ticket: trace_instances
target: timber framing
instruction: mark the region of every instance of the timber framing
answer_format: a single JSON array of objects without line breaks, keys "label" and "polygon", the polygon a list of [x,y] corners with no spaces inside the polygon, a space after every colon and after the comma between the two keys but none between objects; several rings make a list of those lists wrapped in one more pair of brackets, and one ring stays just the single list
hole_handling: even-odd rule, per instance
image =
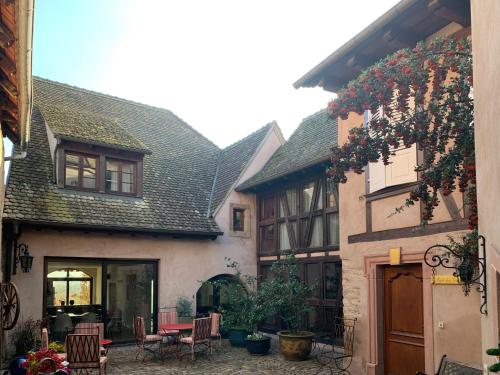
[{"label": "timber framing", "polygon": [[357,234],[348,236],[348,243],[355,243],[379,241],[390,240],[404,238],[417,237],[430,235],[449,232],[468,230],[468,221],[464,218],[459,220],[409,227],[393,229]]}]

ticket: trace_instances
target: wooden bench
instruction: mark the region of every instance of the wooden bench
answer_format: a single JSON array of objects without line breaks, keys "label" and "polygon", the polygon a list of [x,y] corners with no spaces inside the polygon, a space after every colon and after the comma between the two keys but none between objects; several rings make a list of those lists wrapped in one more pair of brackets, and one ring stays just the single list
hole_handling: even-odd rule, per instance
[{"label": "wooden bench", "polygon": [[[436,375],[482,375],[483,373],[481,369],[477,367],[459,362],[454,360],[448,359],[447,355],[443,355]],[[416,375],[427,375],[421,372],[417,372]]]}]

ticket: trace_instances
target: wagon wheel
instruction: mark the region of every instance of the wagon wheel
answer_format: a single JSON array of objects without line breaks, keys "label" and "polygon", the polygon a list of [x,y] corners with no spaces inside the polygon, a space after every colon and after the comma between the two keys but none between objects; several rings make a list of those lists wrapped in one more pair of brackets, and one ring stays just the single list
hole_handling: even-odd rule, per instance
[{"label": "wagon wheel", "polygon": [[9,330],[13,328],[17,322],[19,316],[20,310],[20,303],[16,286],[10,281],[9,283],[2,285],[2,297],[3,309],[2,313],[3,317],[3,321],[2,322],[4,330]]}]

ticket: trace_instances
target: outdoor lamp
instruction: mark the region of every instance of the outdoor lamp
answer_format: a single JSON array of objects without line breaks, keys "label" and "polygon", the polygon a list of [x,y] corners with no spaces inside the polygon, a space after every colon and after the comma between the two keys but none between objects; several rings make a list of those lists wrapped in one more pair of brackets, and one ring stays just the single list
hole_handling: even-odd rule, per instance
[{"label": "outdoor lamp", "polygon": [[33,256],[31,256],[28,250],[28,246],[26,244],[22,243],[18,245],[18,252],[17,256],[16,263],[20,263],[21,268],[23,272],[27,273],[31,270],[33,261]]}]

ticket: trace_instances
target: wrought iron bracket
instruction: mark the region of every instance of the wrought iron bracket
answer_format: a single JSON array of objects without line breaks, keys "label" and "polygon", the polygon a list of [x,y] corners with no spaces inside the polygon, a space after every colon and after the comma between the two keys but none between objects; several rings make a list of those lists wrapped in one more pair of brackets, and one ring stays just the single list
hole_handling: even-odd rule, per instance
[{"label": "wrought iron bracket", "polygon": [[454,270],[453,275],[458,278],[461,285],[466,296],[470,293],[471,287],[475,285],[477,290],[481,295],[481,303],[480,310],[481,314],[487,315],[487,282],[486,271],[487,267],[486,258],[486,239],[481,234],[478,238],[478,252],[477,256],[465,256],[456,252],[450,247],[446,245],[434,245],[428,248],[424,255],[424,260],[426,264],[432,268],[433,275],[435,275],[436,269],[440,267]]}]

